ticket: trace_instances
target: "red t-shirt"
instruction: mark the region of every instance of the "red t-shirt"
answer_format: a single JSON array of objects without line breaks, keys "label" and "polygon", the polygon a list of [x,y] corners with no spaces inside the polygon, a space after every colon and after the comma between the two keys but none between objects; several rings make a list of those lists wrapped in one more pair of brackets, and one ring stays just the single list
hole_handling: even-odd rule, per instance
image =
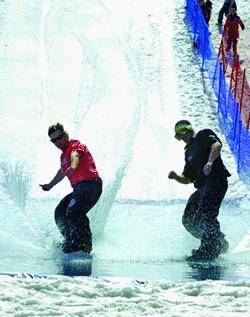
[{"label": "red t-shirt", "polygon": [[[61,167],[64,172],[67,176],[70,181],[72,187],[73,186],[77,184],[77,183],[81,181],[93,179],[99,177],[93,158],[86,145],[82,144],[77,140],[70,140],[68,146],[66,150],[62,152],[61,157]],[[79,164],[75,170],[74,171],[74,172],[69,175],[69,173],[66,174],[67,169],[70,167],[71,163],[71,154],[74,150],[80,153]]]},{"label": "red t-shirt", "polygon": [[239,25],[241,26],[242,30],[246,29],[244,24],[238,15],[233,15],[235,16],[229,15],[226,20],[224,28],[227,33],[229,38],[231,39],[235,39],[239,38]]}]

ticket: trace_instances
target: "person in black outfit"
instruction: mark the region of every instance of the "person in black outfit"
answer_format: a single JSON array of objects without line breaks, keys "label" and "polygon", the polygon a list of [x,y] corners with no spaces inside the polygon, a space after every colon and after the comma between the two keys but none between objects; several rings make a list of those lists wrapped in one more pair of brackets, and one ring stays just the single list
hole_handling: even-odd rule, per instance
[{"label": "person in black outfit", "polygon": [[219,222],[217,218],[219,213],[219,209],[228,187],[227,177],[231,176],[224,165],[220,155],[222,144],[216,134],[211,129],[204,129],[195,134],[192,126],[190,122],[186,120],[179,120],[175,126],[175,137],[179,140],[186,142],[185,151],[185,164],[183,172],[180,176],[175,171],[170,171],[168,177],[175,180],[180,183],[185,184],[193,183],[197,190],[190,197],[186,206],[182,220],[184,226],[194,237],[201,240],[200,246],[197,250],[193,250],[192,255],[188,257],[188,260],[209,259],[213,259],[224,253],[228,250],[229,245],[224,235],[221,231]]},{"label": "person in black outfit", "polygon": [[237,7],[236,2],[235,0],[225,0],[222,7],[221,8],[218,15],[218,20],[217,24],[220,26],[222,26],[223,22],[223,18],[224,14],[226,16],[228,15],[231,8],[235,8],[237,11]]},{"label": "person in black outfit", "polygon": [[200,6],[206,22],[209,26],[209,22],[211,17],[212,6],[212,2],[209,0],[201,0],[203,1],[199,1]]}]

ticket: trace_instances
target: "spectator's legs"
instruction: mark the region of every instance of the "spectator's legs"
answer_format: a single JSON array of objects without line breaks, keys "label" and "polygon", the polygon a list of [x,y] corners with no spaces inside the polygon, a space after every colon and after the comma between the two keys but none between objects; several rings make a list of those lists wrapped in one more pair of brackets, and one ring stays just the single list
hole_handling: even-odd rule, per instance
[{"label": "spectator's legs", "polygon": [[233,39],[232,41],[233,47],[233,51],[236,57],[237,53],[237,44],[238,40],[237,39]]},{"label": "spectator's legs", "polygon": [[227,45],[226,50],[228,53],[231,49],[232,44],[233,40],[232,39],[228,37],[227,41]]}]

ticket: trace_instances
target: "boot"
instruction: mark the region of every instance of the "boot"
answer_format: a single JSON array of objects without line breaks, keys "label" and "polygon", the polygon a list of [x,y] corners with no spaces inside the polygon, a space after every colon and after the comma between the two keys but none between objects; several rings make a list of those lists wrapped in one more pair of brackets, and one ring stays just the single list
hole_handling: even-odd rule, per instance
[{"label": "boot", "polygon": [[200,248],[196,250],[192,250],[192,255],[187,258],[188,261],[208,260],[211,260],[217,258],[218,254],[219,253],[214,251],[216,250],[212,250],[201,248]]},{"label": "boot", "polygon": [[187,260],[191,261],[200,260],[211,260],[217,258],[220,253],[220,245],[219,243],[215,243],[211,244],[212,243],[206,243],[202,242],[200,246],[197,250],[193,249],[192,251],[192,255],[187,258]]}]

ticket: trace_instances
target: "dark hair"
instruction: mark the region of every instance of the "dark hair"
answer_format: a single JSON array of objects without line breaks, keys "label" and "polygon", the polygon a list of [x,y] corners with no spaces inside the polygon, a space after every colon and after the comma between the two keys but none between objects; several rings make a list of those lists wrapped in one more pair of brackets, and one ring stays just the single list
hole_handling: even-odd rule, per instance
[{"label": "dark hair", "polygon": [[175,128],[176,127],[180,125],[191,125],[191,123],[187,120],[180,120],[175,124]]},{"label": "dark hair", "polygon": [[56,123],[56,124],[49,126],[48,133],[48,134],[50,138],[51,134],[58,130],[62,132],[62,134],[63,134],[67,137],[69,137],[67,132],[64,129],[63,125],[59,123]]}]

